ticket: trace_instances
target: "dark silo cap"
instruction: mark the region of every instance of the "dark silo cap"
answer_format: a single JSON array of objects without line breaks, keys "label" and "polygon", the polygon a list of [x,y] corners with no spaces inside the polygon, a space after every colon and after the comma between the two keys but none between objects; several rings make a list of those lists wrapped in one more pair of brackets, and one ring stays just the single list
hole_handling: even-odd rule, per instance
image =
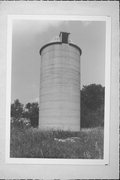
[{"label": "dark silo cap", "polygon": [[74,47],[78,49],[81,56],[82,52],[82,51],[79,46],[76,45],[70,42],[69,38],[69,34],[71,33],[65,32],[60,32],[59,36],[60,40],[61,41],[57,41],[49,43],[48,43],[45,45],[41,47],[40,52],[40,56],[42,51],[42,50],[48,46],[55,44],[61,45],[60,44],[62,45],[62,43],[64,43]]},{"label": "dark silo cap", "polygon": [[60,32],[59,37],[60,37],[60,41],[63,43],[64,43],[68,44],[69,42],[69,34],[71,33],[64,32]]}]

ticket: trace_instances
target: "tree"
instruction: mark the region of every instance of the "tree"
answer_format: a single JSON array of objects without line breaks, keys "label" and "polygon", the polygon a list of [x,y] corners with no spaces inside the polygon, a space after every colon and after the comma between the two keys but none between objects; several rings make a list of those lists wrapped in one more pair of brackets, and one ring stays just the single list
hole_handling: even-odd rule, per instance
[{"label": "tree", "polygon": [[27,103],[25,107],[24,117],[28,118],[29,119],[30,119],[31,126],[36,127],[38,126],[39,114],[39,108],[38,103]]},{"label": "tree", "polygon": [[23,122],[21,120],[23,116],[24,109],[23,108],[23,104],[20,103],[19,99],[17,99],[14,101],[15,102],[11,104],[11,123],[12,127],[23,127]]},{"label": "tree", "polygon": [[84,105],[89,109],[94,110],[94,111],[101,107],[102,104],[103,106],[104,102],[104,87],[100,86],[102,85],[90,84],[92,85],[84,86],[83,87],[83,88],[81,92],[81,100]]},{"label": "tree", "polygon": [[15,102],[11,104],[11,117],[12,117],[16,119],[20,119],[22,117],[23,113],[23,104],[20,103],[19,99],[17,99],[14,101]]},{"label": "tree", "polygon": [[81,126],[84,127],[90,127],[103,126],[104,124],[104,87],[100,86],[102,85],[91,84],[87,86],[83,86],[82,90],[81,91]]}]

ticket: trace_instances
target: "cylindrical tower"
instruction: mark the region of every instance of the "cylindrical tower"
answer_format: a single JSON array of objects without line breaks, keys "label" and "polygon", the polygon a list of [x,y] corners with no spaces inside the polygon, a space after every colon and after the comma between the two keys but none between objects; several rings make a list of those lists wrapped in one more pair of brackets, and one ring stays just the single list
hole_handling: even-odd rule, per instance
[{"label": "cylindrical tower", "polygon": [[80,129],[80,61],[81,49],[77,46],[69,41],[69,33],[63,32],[61,32],[59,36],[60,40],[56,42],[52,42],[47,44],[40,49],[41,60],[40,73],[40,100],[39,123],[39,128],[43,130],[58,130],[56,129],[64,130],[79,131]]}]

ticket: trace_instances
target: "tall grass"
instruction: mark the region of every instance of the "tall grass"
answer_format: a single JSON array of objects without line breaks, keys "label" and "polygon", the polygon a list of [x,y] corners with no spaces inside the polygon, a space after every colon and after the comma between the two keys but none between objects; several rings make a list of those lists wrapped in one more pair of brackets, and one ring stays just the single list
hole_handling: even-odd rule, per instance
[{"label": "tall grass", "polygon": [[37,129],[33,128],[27,129],[22,129],[12,128],[11,131],[11,136],[10,153],[10,157],[29,158],[68,158],[95,159],[102,159],[103,157],[103,129],[101,128],[86,129],[82,129],[80,132],[62,131],[41,131]]}]

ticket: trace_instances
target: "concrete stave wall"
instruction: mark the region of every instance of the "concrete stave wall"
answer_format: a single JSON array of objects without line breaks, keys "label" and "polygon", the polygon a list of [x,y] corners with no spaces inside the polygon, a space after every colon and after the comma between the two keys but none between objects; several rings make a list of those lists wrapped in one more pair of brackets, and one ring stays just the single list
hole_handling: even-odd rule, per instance
[{"label": "concrete stave wall", "polygon": [[80,54],[78,49],[69,45],[70,44],[56,44],[48,46],[42,50],[41,54],[41,58],[40,81],[40,101],[39,124],[39,128],[44,129],[59,129],[66,130],[79,131],[80,129]]}]

